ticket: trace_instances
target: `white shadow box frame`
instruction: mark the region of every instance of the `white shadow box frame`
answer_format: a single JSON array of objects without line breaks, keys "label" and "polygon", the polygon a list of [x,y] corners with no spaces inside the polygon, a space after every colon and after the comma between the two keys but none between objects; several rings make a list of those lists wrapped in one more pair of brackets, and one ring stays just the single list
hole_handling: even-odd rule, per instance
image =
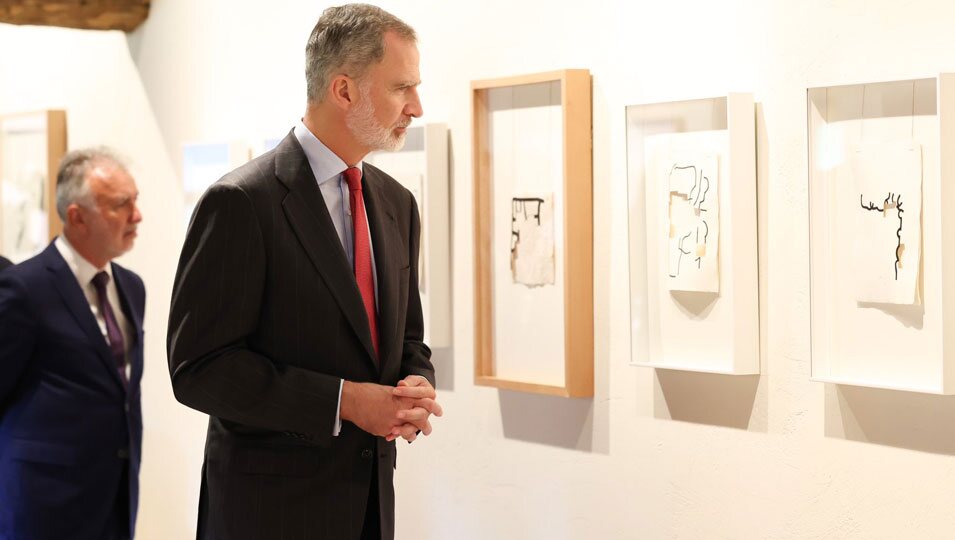
[{"label": "white shadow box frame", "polygon": [[447,125],[442,123],[430,123],[408,129],[404,146],[396,152],[375,152],[366,156],[365,161],[383,170],[412,192],[417,202],[421,219],[421,234],[419,268],[419,287],[425,323],[425,341],[433,348],[449,348],[452,344],[450,255],[449,164],[449,146]]},{"label": "white shadow box frame", "polygon": [[[732,93],[727,96],[674,102],[635,105],[626,107],[628,180],[631,332],[631,365],[652,368],[737,375],[752,375],[760,373],[757,238],[755,105],[752,93]],[[647,168],[656,171],[657,160],[671,159],[659,151],[661,141],[681,151],[669,155],[706,156],[718,163],[718,265],[717,292],[672,290],[670,256],[669,189],[656,172],[657,181],[648,178]]]},{"label": "white shadow box frame", "polygon": [[[592,121],[591,82],[589,70],[576,69],[472,82],[475,245],[475,384],[563,397],[593,397],[593,334]],[[523,229],[529,215],[540,226],[531,231]]]},{"label": "white shadow box frame", "polygon": [[66,153],[67,147],[66,114],[65,110],[46,110],[37,112],[19,113],[0,116],[0,252],[15,263],[19,263],[43,250],[62,230],[62,223],[56,212],[56,178],[60,161]]},{"label": "white shadow box frame", "polygon": [[[944,248],[944,242],[955,240],[955,216],[945,208],[950,195],[955,195],[955,81],[955,74],[943,74],[939,77],[811,88],[807,90],[809,161],[811,317],[811,379],[821,382],[935,394],[955,394],[955,251]],[[889,143],[921,146],[921,222],[919,270],[915,285],[919,297],[913,305],[860,302],[856,287],[860,278],[852,260],[854,243],[846,212],[838,211],[852,187],[839,172],[849,166],[849,154],[860,145]]]}]

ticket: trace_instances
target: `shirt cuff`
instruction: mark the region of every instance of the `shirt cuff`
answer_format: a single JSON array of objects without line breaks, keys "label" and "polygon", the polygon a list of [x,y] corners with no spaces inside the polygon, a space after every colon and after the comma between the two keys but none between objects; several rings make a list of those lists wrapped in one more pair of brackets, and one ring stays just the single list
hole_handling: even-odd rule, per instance
[{"label": "shirt cuff", "polygon": [[338,406],[336,412],[335,422],[332,435],[336,437],[339,435],[342,426],[341,421],[341,395],[344,381],[343,378],[340,382],[338,397]]}]

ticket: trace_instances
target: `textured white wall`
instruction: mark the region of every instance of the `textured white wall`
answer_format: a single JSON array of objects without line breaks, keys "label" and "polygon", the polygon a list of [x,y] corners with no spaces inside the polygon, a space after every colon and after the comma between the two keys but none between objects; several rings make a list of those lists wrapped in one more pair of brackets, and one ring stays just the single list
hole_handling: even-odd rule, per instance
[{"label": "textured white wall", "polygon": [[[805,87],[910,78],[955,70],[952,4],[926,0],[687,1],[659,2],[593,1],[564,6],[544,0],[463,2],[391,1],[380,3],[420,30],[425,121],[446,121],[451,129],[453,161],[453,251],[454,349],[435,351],[446,417],[437,421],[434,436],[401,448],[398,473],[398,538],[403,539],[698,539],[949,538],[955,535],[955,399],[855,388],[839,388],[809,382],[809,298]],[[325,3],[291,0],[270,3],[217,0],[161,0],[144,27],[131,36],[0,26],[0,112],[68,106],[71,144],[112,143],[133,158],[146,216],[138,246],[125,261],[146,278],[150,299],[147,327],[146,440],[140,537],[146,539],[188,538],[193,532],[204,419],[173,402],[165,366],[165,318],[179,240],[179,150],[183,142],[207,139],[259,138],[285,133],[303,111],[303,43]],[[596,398],[568,401],[473,386],[471,174],[469,80],[565,68],[591,68],[594,87]],[[757,101],[763,376],[740,378],[630,368],[624,105],[719,95],[730,91],[752,91]]]}]

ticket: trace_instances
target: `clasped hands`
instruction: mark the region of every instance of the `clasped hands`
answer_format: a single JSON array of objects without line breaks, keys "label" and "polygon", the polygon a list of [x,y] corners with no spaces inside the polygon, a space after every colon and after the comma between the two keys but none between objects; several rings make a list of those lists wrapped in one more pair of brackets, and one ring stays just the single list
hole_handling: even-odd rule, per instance
[{"label": "clasped hands", "polygon": [[420,375],[410,375],[398,382],[396,387],[380,385],[372,383],[357,383],[345,381],[342,388],[341,415],[342,419],[353,423],[364,431],[391,441],[400,437],[410,442],[416,439],[418,432],[428,436],[433,430],[429,420],[431,415],[442,416],[443,410],[436,400],[436,392],[428,380]]}]

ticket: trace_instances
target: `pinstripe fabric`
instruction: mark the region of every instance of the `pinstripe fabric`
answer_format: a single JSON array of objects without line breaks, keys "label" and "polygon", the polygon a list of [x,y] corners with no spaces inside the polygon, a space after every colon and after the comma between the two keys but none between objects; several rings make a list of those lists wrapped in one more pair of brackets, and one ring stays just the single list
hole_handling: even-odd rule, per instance
[{"label": "pinstripe fabric", "polygon": [[[379,300],[380,365],[376,364],[367,318],[352,271],[301,147],[290,133],[276,149],[230,173],[210,188],[197,205],[182,252],[173,292],[168,339],[170,369],[175,397],[185,404],[210,415],[202,479],[199,539],[359,539],[370,483],[379,482],[383,538],[393,538],[395,446],[345,422],[339,437],[331,437],[337,406],[339,379],[395,384],[401,378],[414,373],[435,381],[429,350],[422,341],[423,327],[417,281],[419,221],[412,195],[381,171],[365,163],[365,202],[375,253]],[[379,463],[377,478],[372,478],[374,459]]]}]

